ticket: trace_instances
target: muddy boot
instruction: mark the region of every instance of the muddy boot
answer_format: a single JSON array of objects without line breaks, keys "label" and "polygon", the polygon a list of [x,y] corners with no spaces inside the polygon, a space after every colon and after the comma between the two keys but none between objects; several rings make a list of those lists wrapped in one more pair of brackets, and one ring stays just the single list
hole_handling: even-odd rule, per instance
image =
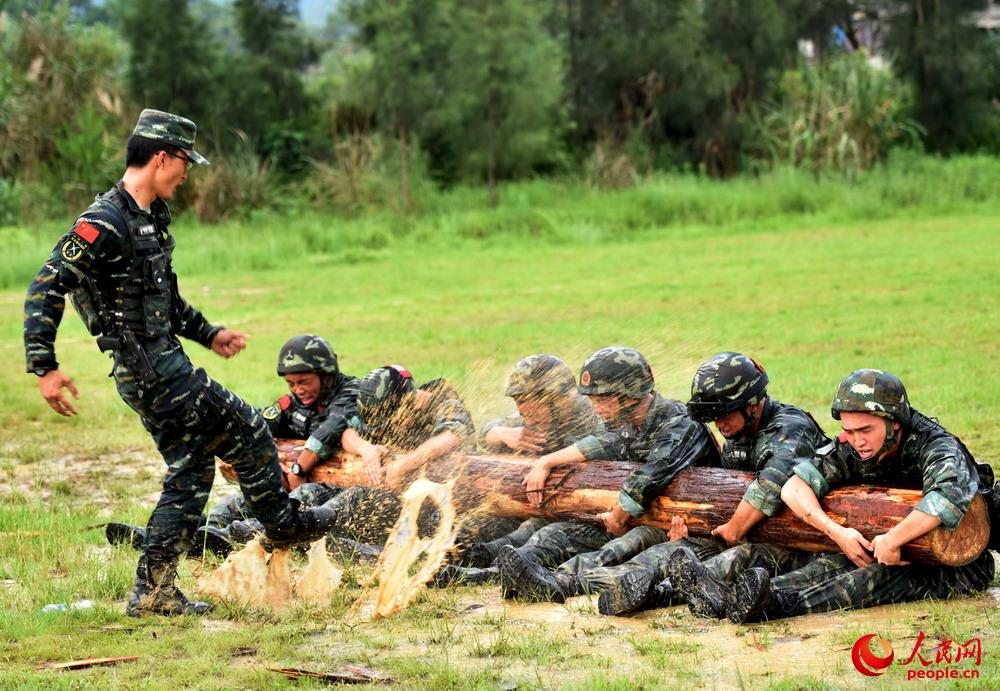
[{"label": "muddy boot", "polygon": [[293,519],[288,525],[276,526],[265,528],[264,536],[262,542],[266,549],[284,549],[300,544],[313,542],[320,538],[324,537],[337,522],[338,513],[336,509],[324,505],[307,509],[299,508],[293,515]]},{"label": "muddy boot", "polygon": [[727,613],[729,620],[737,624],[782,618],[801,614],[801,608],[797,594],[786,593],[772,589],[769,572],[765,568],[755,567],[747,570],[737,578],[733,601]]},{"label": "muddy boot", "polygon": [[633,612],[643,608],[652,593],[654,580],[653,576],[646,570],[635,570],[627,572],[617,579],[613,585],[601,592],[598,601],[598,610],[601,615],[616,616]]},{"label": "muddy boot", "polygon": [[264,533],[264,526],[260,521],[254,518],[234,521],[225,529],[229,541],[234,545],[244,545]]},{"label": "muddy boot", "polygon": [[514,547],[508,545],[502,547],[496,561],[500,574],[502,586],[509,592],[514,592],[519,599],[531,602],[552,602],[561,603],[578,593],[576,578],[567,574],[555,573],[532,561],[523,555]]},{"label": "muddy boot", "polygon": [[174,584],[176,576],[176,561],[158,561],[148,558],[145,554],[140,557],[137,568],[135,584],[128,598],[125,611],[128,616],[137,617],[156,614],[167,616],[175,616],[185,614],[204,614],[211,608],[207,602],[189,601]]},{"label": "muddy boot", "polygon": [[382,552],[382,547],[357,541],[347,538],[328,535],[326,539],[326,549],[329,555],[343,562],[352,563],[367,562],[371,563],[377,561]]},{"label": "muddy boot", "polygon": [[668,563],[668,570],[671,582],[678,595],[687,601],[690,611],[700,617],[720,619],[726,617],[733,598],[731,584],[716,580],[709,572],[694,552],[686,547],[680,547],[672,554]]},{"label": "muddy boot", "polygon": [[490,547],[489,543],[476,542],[471,544],[462,552],[459,563],[463,566],[479,568],[486,568],[491,566],[495,560],[497,555]]},{"label": "muddy boot", "polygon": [[673,585],[668,577],[655,586],[645,606],[646,609],[657,609],[672,606],[679,603]]},{"label": "muddy boot", "polygon": [[428,587],[443,588],[453,585],[474,585],[499,582],[499,570],[495,567],[482,568],[462,567],[450,564],[445,564],[428,584]]},{"label": "muddy boot", "polygon": [[202,526],[196,532],[191,553],[194,553],[195,546],[201,549],[206,550],[220,557],[225,558],[240,544],[231,539],[228,529],[224,529],[210,526]]},{"label": "muddy boot", "polygon": [[135,550],[141,551],[145,538],[146,533],[145,528],[138,526],[128,524],[111,522],[106,525],[105,533],[108,543],[112,545],[126,544]]}]

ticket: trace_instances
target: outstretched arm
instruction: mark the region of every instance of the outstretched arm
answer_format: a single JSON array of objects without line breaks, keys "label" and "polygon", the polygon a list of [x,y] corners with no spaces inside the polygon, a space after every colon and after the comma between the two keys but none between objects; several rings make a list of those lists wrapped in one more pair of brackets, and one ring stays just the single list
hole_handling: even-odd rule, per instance
[{"label": "outstretched arm", "polygon": [[838,524],[824,512],[813,489],[799,475],[793,475],[782,488],[781,497],[784,502],[800,519],[832,539],[856,566],[862,567],[873,562],[869,552],[873,546],[858,530]]}]

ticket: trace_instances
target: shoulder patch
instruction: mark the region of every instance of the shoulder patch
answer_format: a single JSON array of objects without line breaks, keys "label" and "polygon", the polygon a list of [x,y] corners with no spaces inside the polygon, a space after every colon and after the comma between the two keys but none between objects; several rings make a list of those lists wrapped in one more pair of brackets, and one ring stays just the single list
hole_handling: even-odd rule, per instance
[{"label": "shoulder patch", "polygon": [[63,244],[61,250],[61,255],[67,262],[74,262],[80,259],[84,252],[88,249],[89,245],[85,243],[74,235],[71,235]]},{"label": "shoulder patch", "polygon": [[277,402],[277,406],[283,411],[288,409],[292,402],[291,396],[286,394],[279,398]]},{"label": "shoulder patch", "polygon": [[74,229],[74,233],[85,240],[89,243],[94,243],[100,234],[100,231],[93,225],[86,221],[82,221],[78,223]]},{"label": "shoulder patch", "polygon": [[837,440],[842,443],[848,443],[848,435],[846,432],[842,432],[838,435]]},{"label": "shoulder patch", "polygon": [[273,420],[278,418],[280,414],[279,410],[273,405],[271,405],[262,409],[261,414],[264,419],[269,420]]}]

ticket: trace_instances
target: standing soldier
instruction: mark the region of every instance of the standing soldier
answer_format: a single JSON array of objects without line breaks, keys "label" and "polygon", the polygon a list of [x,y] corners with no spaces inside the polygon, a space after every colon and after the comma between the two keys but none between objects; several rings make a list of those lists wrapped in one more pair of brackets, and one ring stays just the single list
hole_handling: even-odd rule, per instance
[{"label": "standing soldier", "polygon": [[92,204],[60,240],[30,286],[26,297],[24,329],[27,371],[38,375],[41,394],[57,413],[69,416],[77,413],[62,389],[79,396],[71,379],[60,370],[53,347],[68,293],[101,351],[112,351],[116,386],[123,400],[139,415],[168,466],[162,492],[149,521],[134,585],[125,608],[128,615],[204,613],[209,605],[188,600],[174,584],[178,559],[189,547],[214,479],[214,455],[231,459],[250,509],[261,521],[271,542],[279,545],[321,536],[329,511],[302,511],[283,489],[277,451],[264,420],[255,409],[191,364],[177,337],[190,339],[229,359],[245,348],[246,334],[211,324],[181,297],[171,261],[175,241],[169,230],[170,214],[167,204],[193,164],[209,164],[194,148],[196,125],[188,119],[148,108],[142,112],[127,145],[126,169],[121,180]]},{"label": "standing soldier", "polygon": [[[832,405],[832,416],[840,421],[843,429],[834,452],[798,464],[780,494],[797,516],[830,537],[842,549],[842,554],[824,555],[800,569],[772,578],[764,569],[750,568],[737,580],[735,596],[726,614],[736,623],[848,608],[865,607],[930,597],[944,598],[987,588],[996,571],[993,555],[987,550],[969,564],[961,567],[911,565],[900,558],[900,548],[939,526],[954,531],[977,493],[990,491],[994,473],[989,466],[977,463],[963,443],[939,424],[910,407],[902,381],[890,373],[872,368],[854,371],[842,381]],[[822,510],[818,500],[834,487],[851,483],[870,483],[923,488],[923,497],[916,507],[892,529],[868,541],[856,529],[837,523]]]}]

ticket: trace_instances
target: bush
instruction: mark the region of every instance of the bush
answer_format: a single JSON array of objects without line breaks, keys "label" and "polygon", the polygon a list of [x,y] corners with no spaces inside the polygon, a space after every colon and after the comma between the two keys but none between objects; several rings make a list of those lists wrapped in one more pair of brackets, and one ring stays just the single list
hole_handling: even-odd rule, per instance
[{"label": "bush", "polygon": [[804,64],[797,70],[786,72],[781,82],[781,95],[777,103],[759,107],[754,114],[758,154],[772,163],[783,162],[818,170],[832,170],[856,173],[870,168],[895,146],[918,144],[923,131],[919,124],[910,117],[913,107],[912,90],[886,70],[872,66],[862,53],[840,55],[824,64]]},{"label": "bush", "polygon": [[214,223],[235,216],[245,216],[255,209],[269,206],[276,183],[270,162],[259,157],[246,135],[238,131],[240,144],[226,156],[215,155],[211,166],[199,170],[193,180],[193,210],[200,221]]}]

